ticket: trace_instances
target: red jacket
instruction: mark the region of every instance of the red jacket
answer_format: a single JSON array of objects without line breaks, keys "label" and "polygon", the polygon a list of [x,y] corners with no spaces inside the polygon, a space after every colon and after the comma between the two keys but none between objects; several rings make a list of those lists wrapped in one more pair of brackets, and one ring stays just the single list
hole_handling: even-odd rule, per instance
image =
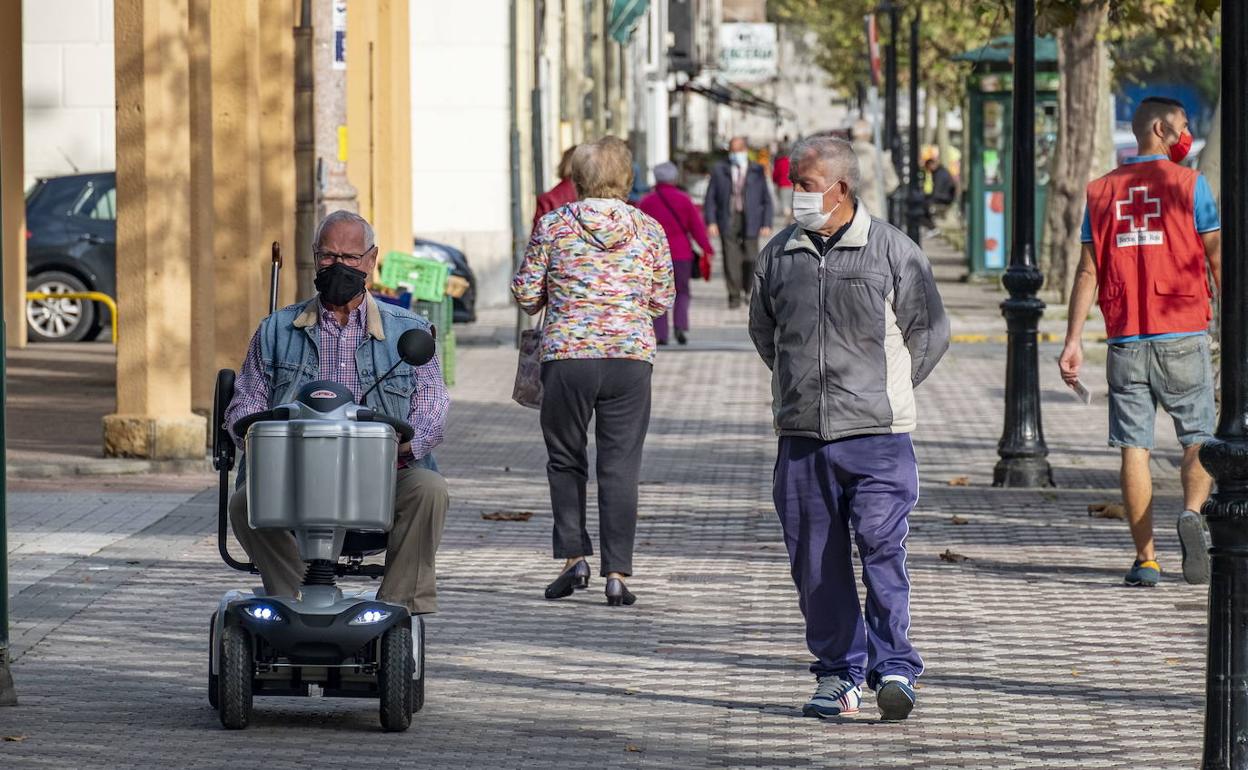
[{"label": "red jacket", "polygon": [[548,191],[538,196],[533,223],[534,228],[544,215],[578,199],[578,192],[571,178],[565,178]]},{"label": "red jacket", "polygon": [[786,155],[781,155],[775,159],[773,166],[772,178],[774,183],[777,187],[783,188],[792,187],[792,183],[789,177],[790,171],[790,158]]},{"label": "red jacket", "polygon": [[653,190],[639,201],[638,207],[661,224],[667,237],[673,261],[689,261],[693,259],[693,253],[689,238],[690,233],[707,258],[715,253],[707,234],[701,213],[687,193],[670,184],[658,183]]},{"label": "red jacket", "polygon": [[1202,331],[1207,328],[1211,317],[1204,245],[1192,216],[1198,172],[1163,159],[1125,165],[1092,182],[1087,189],[1088,209],[1098,273],[1099,301],[1109,338]]}]

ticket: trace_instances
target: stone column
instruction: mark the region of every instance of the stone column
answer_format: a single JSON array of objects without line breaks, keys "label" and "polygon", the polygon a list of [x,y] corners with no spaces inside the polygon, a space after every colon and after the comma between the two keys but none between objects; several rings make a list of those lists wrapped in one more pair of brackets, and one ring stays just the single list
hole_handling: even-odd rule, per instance
[{"label": "stone column", "polygon": [[374,204],[378,219],[378,244],[383,257],[389,251],[411,252],[412,244],[412,157],[410,51],[410,20],[407,0],[381,0],[378,4],[377,43],[377,79],[378,85],[376,145],[379,151],[379,161],[375,165],[377,200]]},{"label": "stone column", "polygon": [[4,214],[0,226],[0,237],[3,241],[3,263],[4,310],[8,345],[9,349],[25,347],[26,341],[25,310],[24,294],[26,289],[25,214],[23,180],[24,170],[21,3],[0,3],[0,168],[4,169],[0,182],[0,208]]},{"label": "stone column", "polygon": [[287,1],[260,3],[259,49],[261,78],[259,84],[261,173],[261,212],[264,240],[280,242],[283,250],[284,260],[278,306],[294,303],[297,298],[296,255],[309,252],[309,244],[295,243],[294,77],[294,46],[293,29],[296,24],[295,6]]},{"label": "stone column", "polygon": [[[350,185],[355,191],[356,211],[376,226],[379,212],[376,203],[377,191],[375,173],[380,161],[376,144],[378,89],[376,63],[379,53],[377,49],[377,6],[375,2],[356,2],[347,3],[347,37],[346,50],[347,66],[345,78],[346,174]],[[321,112],[318,105],[318,136],[320,131]],[[317,83],[318,102],[321,94],[320,79]]]},{"label": "stone column", "polygon": [[216,308],[215,287],[213,179],[211,36],[211,0],[190,0],[188,49],[189,69],[190,171],[191,175],[190,246],[193,288],[191,303],[192,311],[192,407],[198,413],[208,415],[211,411],[218,362],[216,358]]},{"label": "stone column", "polygon": [[260,123],[259,0],[212,0],[211,9],[212,128],[213,204],[215,220],[213,233],[216,321],[215,368],[239,368],[257,322],[267,313],[270,243],[264,231],[261,192],[262,153]]},{"label": "stone column", "polygon": [[157,459],[204,458],[207,421],[191,412],[191,276],[188,9],[186,0],[116,0],[114,8],[116,65],[117,135],[117,274],[120,330],[117,357],[117,412],[104,418],[104,450],[108,456],[131,456]]}]

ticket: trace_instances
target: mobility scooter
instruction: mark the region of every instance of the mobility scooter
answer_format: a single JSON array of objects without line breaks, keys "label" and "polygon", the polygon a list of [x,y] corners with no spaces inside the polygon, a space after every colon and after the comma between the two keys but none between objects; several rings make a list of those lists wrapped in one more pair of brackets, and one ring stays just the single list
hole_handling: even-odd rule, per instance
[{"label": "mobility scooter", "polygon": [[[244,481],[251,527],[291,530],[307,569],[297,598],[267,596],[263,588],[229,591],[222,597],[210,623],[209,700],[227,729],[244,729],[249,723],[254,695],[358,697],[379,699],[381,726],[388,731],[405,731],[424,700],[424,627],[421,617],[411,615],[405,606],[378,601],[374,590],[344,592],[335,582],[342,576],[381,578],[384,566],[362,563],[366,557],[384,552],[393,517],[397,449],[414,434],[408,424],[356,403],[349,389],[330,381],[316,381],[302,388],[295,401],[240,419],[233,428],[245,441]],[[230,473],[235,463],[235,445],[223,418],[234,393],[235,372],[223,369],[217,375],[213,414],[213,466],[219,472],[218,545],[223,560],[232,568],[258,575],[255,565],[234,559],[228,550]],[[436,347],[430,332],[417,329],[406,331],[397,342],[401,360],[414,367],[431,361]],[[280,258],[275,246],[273,277],[274,287]]]}]

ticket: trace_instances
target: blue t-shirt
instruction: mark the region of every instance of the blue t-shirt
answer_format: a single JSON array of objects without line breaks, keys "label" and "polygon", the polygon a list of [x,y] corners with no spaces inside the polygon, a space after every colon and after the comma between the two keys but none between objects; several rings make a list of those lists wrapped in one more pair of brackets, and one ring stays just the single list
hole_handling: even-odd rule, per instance
[{"label": "blue t-shirt", "polygon": [[[1194,223],[1198,234],[1221,230],[1218,208],[1207,180],[1203,175],[1198,175],[1194,192]],[[1144,340],[1160,340],[1200,335],[1205,332],[1189,332],[1146,335],[1135,335],[1109,339],[1108,343],[1120,343]],[[1089,243],[1093,241],[1091,230],[1090,213],[1085,204],[1085,212],[1081,228],[1081,243]],[[1145,156],[1134,156],[1126,158],[1123,165],[1167,159],[1165,155],[1156,154]]]}]

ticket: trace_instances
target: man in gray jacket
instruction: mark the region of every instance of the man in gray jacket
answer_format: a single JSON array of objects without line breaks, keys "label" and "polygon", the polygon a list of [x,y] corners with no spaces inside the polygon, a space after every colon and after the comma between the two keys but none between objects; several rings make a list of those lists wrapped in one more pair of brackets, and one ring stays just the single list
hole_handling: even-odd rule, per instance
[{"label": "man in gray jacket", "polygon": [[[804,715],[821,717],[857,713],[864,682],[874,690],[883,719],[906,719],[915,703],[914,682],[924,666],[909,639],[909,580],[905,564],[908,515],[918,498],[917,464],[910,435],[918,423],[913,388],[929,375],[949,345],[949,325],[928,261],[919,248],[901,232],[871,214],[857,197],[861,177],[853,146],[842,140],[818,135],[798,142],[791,155],[795,223],[778,233],[759,254],[750,309],[750,334],[760,355],[771,370],[776,430],[780,437],[773,492],[807,629],[807,643],[816,660],[811,669],[818,679],[817,691],[803,709]],[[866,585],[865,623],[857,592],[851,556],[851,526],[860,556]]]}]

